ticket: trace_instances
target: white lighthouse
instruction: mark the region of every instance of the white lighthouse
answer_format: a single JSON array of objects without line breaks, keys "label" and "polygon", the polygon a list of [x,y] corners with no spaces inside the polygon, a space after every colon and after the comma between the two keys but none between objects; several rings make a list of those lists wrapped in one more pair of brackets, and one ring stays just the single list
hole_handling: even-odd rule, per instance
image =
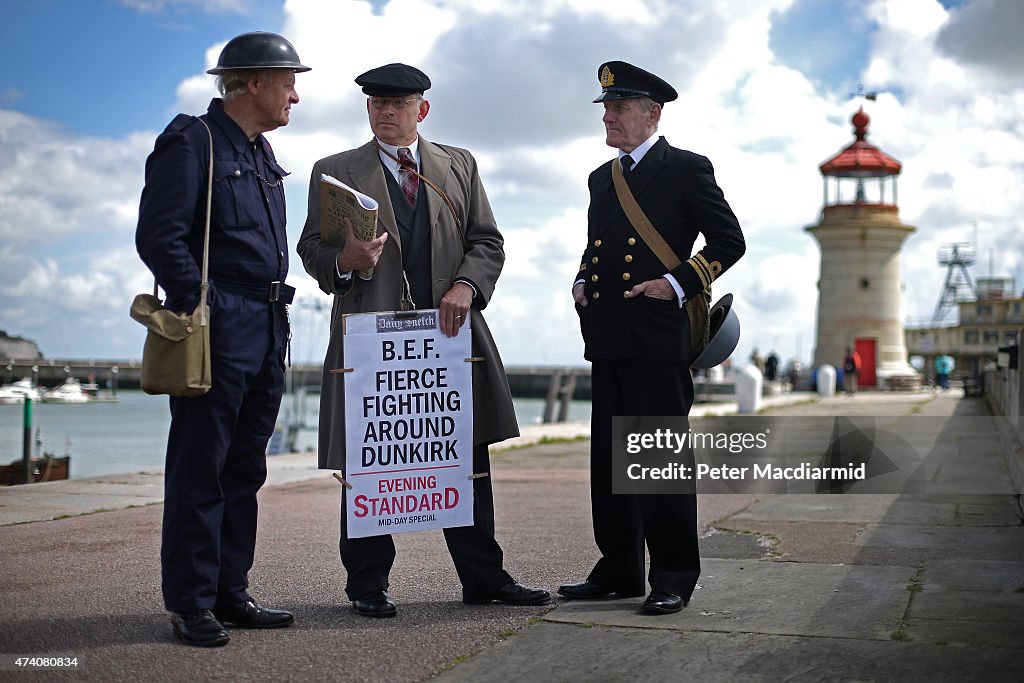
[{"label": "white lighthouse", "polygon": [[904,388],[920,385],[920,376],[908,363],[904,337],[901,270],[899,258],[902,243],[916,228],[901,223],[898,215],[896,178],[901,170],[901,163],[866,141],[869,118],[861,107],[852,117],[855,141],[819,166],[824,182],[824,203],[818,224],[806,228],[818,241],[821,251],[816,342],[814,353],[814,367],[827,363],[840,367],[848,346],[859,352],[862,363],[858,384],[865,387]]}]

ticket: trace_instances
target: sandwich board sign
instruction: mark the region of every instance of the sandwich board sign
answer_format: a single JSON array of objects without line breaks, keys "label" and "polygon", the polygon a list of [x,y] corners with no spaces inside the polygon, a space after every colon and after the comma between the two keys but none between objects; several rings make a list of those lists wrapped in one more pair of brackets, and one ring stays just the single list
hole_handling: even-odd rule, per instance
[{"label": "sandwich board sign", "polygon": [[473,525],[473,415],[470,323],[468,319],[454,338],[441,333],[437,308],[417,311],[350,314],[344,317],[346,463],[345,478],[348,484],[345,511],[349,538]]}]

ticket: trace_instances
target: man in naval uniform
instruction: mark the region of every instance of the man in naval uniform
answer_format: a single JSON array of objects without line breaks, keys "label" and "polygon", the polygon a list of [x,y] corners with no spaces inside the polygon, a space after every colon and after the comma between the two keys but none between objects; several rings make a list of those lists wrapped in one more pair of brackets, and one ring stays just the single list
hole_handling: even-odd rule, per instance
[{"label": "man in naval uniform", "polygon": [[[470,315],[473,355],[486,360],[473,364],[474,434],[473,472],[489,473],[488,445],[519,434],[504,368],[481,311],[490,299],[504,261],[503,240],[494,219],[472,155],[464,149],[428,142],[416,130],[431,108],[423,93],[432,85],[424,72],[404,64],[389,64],[361,74],[355,81],[368,97],[366,107],[374,139],[363,146],[319,160],[312,169],[307,220],[297,248],[306,269],[324,292],[334,295],[330,340],[324,367],[319,430],[319,467],[333,469],[345,468],[344,378],[330,370],[343,367],[342,314],[397,310],[407,300],[417,309],[440,308],[440,328],[448,336],[458,335]],[[540,605],[551,601],[547,591],[519,585],[503,568],[503,552],[494,537],[493,500],[489,477],[474,479],[474,526],[443,529],[462,586],[464,602],[478,605],[497,601],[514,605]],[[347,575],[346,592],[358,614],[373,617],[394,617],[397,608],[387,595],[388,577],[395,558],[395,546],[390,535],[348,539],[343,492],[339,550]],[[383,232],[375,239],[363,242],[350,233],[341,248],[321,242],[320,187],[323,172],[376,199],[380,205],[378,220]],[[451,201],[450,209],[438,192],[413,172],[434,183]],[[366,281],[352,272],[374,268],[372,278]]]},{"label": "man in naval uniform", "polygon": [[[689,322],[685,302],[698,295],[740,258],[746,248],[740,226],[716,182],[711,164],[707,158],[671,146],[656,133],[664,104],[678,97],[671,85],[647,71],[621,61],[611,61],[597,69],[602,92],[594,103],[603,103],[607,145],[617,149],[617,158],[600,166],[589,176],[588,240],[572,291],[585,343],[585,358],[592,362],[592,414],[591,479],[593,524],[600,558],[585,582],[561,585],[559,593],[570,600],[644,596],[645,540],[652,563],[647,577],[651,591],[640,611],[647,614],[677,613],[690,599],[700,572],[696,530],[696,497],[693,493],[612,494],[612,418],[616,416],[687,416],[693,400]],[[680,259],[690,254],[698,234],[703,234],[707,246],[669,272],[625,215],[613,183],[612,164],[620,164],[630,190],[652,225]]]}]

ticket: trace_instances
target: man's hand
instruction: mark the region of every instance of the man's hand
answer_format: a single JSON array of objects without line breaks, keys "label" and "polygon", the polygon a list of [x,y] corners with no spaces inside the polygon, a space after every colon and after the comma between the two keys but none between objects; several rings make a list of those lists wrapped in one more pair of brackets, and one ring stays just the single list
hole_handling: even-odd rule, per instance
[{"label": "man's hand", "polygon": [[354,234],[352,225],[349,219],[345,217],[344,221],[346,228],[346,238],[344,246],[337,258],[338,268],[341,273],[369,269],[375,267],[379,259],[388,236],[387,231],[371,241],[364,241],[357,238]]},{"label": "man's hand", "polygon": [[573,286],[572,291],[572,295],[575,301],[575,303],[582,307],[586,307],[588,305],[588,301],[584,293],[584,283],[581,282]]},{"label": "man's hand", "polygon": [[449,337],[453,337],[457,335],[468,314],[473,298],[473,288],[461,281],[455,283],[451,288],[442,298],[440,302],[440,321],[442,333]]},{"label": "man's hand", "polygon": [[652,280],[649,280],[638,284],[630,290],[630,299],[642,295],[652,298],[661,300],[672,301],[676,300],[676,293],[667,279],[663,277]]}]

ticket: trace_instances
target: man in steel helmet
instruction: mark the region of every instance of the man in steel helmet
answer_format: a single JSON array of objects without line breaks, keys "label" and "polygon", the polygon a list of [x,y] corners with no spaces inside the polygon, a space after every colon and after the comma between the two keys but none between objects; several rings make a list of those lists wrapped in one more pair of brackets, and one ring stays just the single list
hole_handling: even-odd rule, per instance
[{"label": "man in steel helmet", "polygon": [[277,628],[293,623],[291,613],[262,607],[249,595],[247,574],[253,563],[257,521],[257,492],[266,479],[265,449],[274,429],[283,390],[286,347],[289,334],[286,308],[295,291],[284,283],[288,271],[285,200],[282,180],[286,176],[263,133],[288,124],[291,106],[299,101],[295,88],[295,73],[307,71],[292,45],[278,34],[257,32],[237,36],[226,44],[214,69],[221,98],[213,98],[204,116],[177,115],[158,138],[147,162],[136,236],[137,250],[166,294],[166,308],[191,313],[199,302],[212,134],[213,173],[209,251],[209,292],[212,387],[203,397],[170,399],[171,421],[166,457],[165,496],[161,558],[163,596],[177,638],[192,646],[222,646],[230,640],[225,624],[246,628]]}]

